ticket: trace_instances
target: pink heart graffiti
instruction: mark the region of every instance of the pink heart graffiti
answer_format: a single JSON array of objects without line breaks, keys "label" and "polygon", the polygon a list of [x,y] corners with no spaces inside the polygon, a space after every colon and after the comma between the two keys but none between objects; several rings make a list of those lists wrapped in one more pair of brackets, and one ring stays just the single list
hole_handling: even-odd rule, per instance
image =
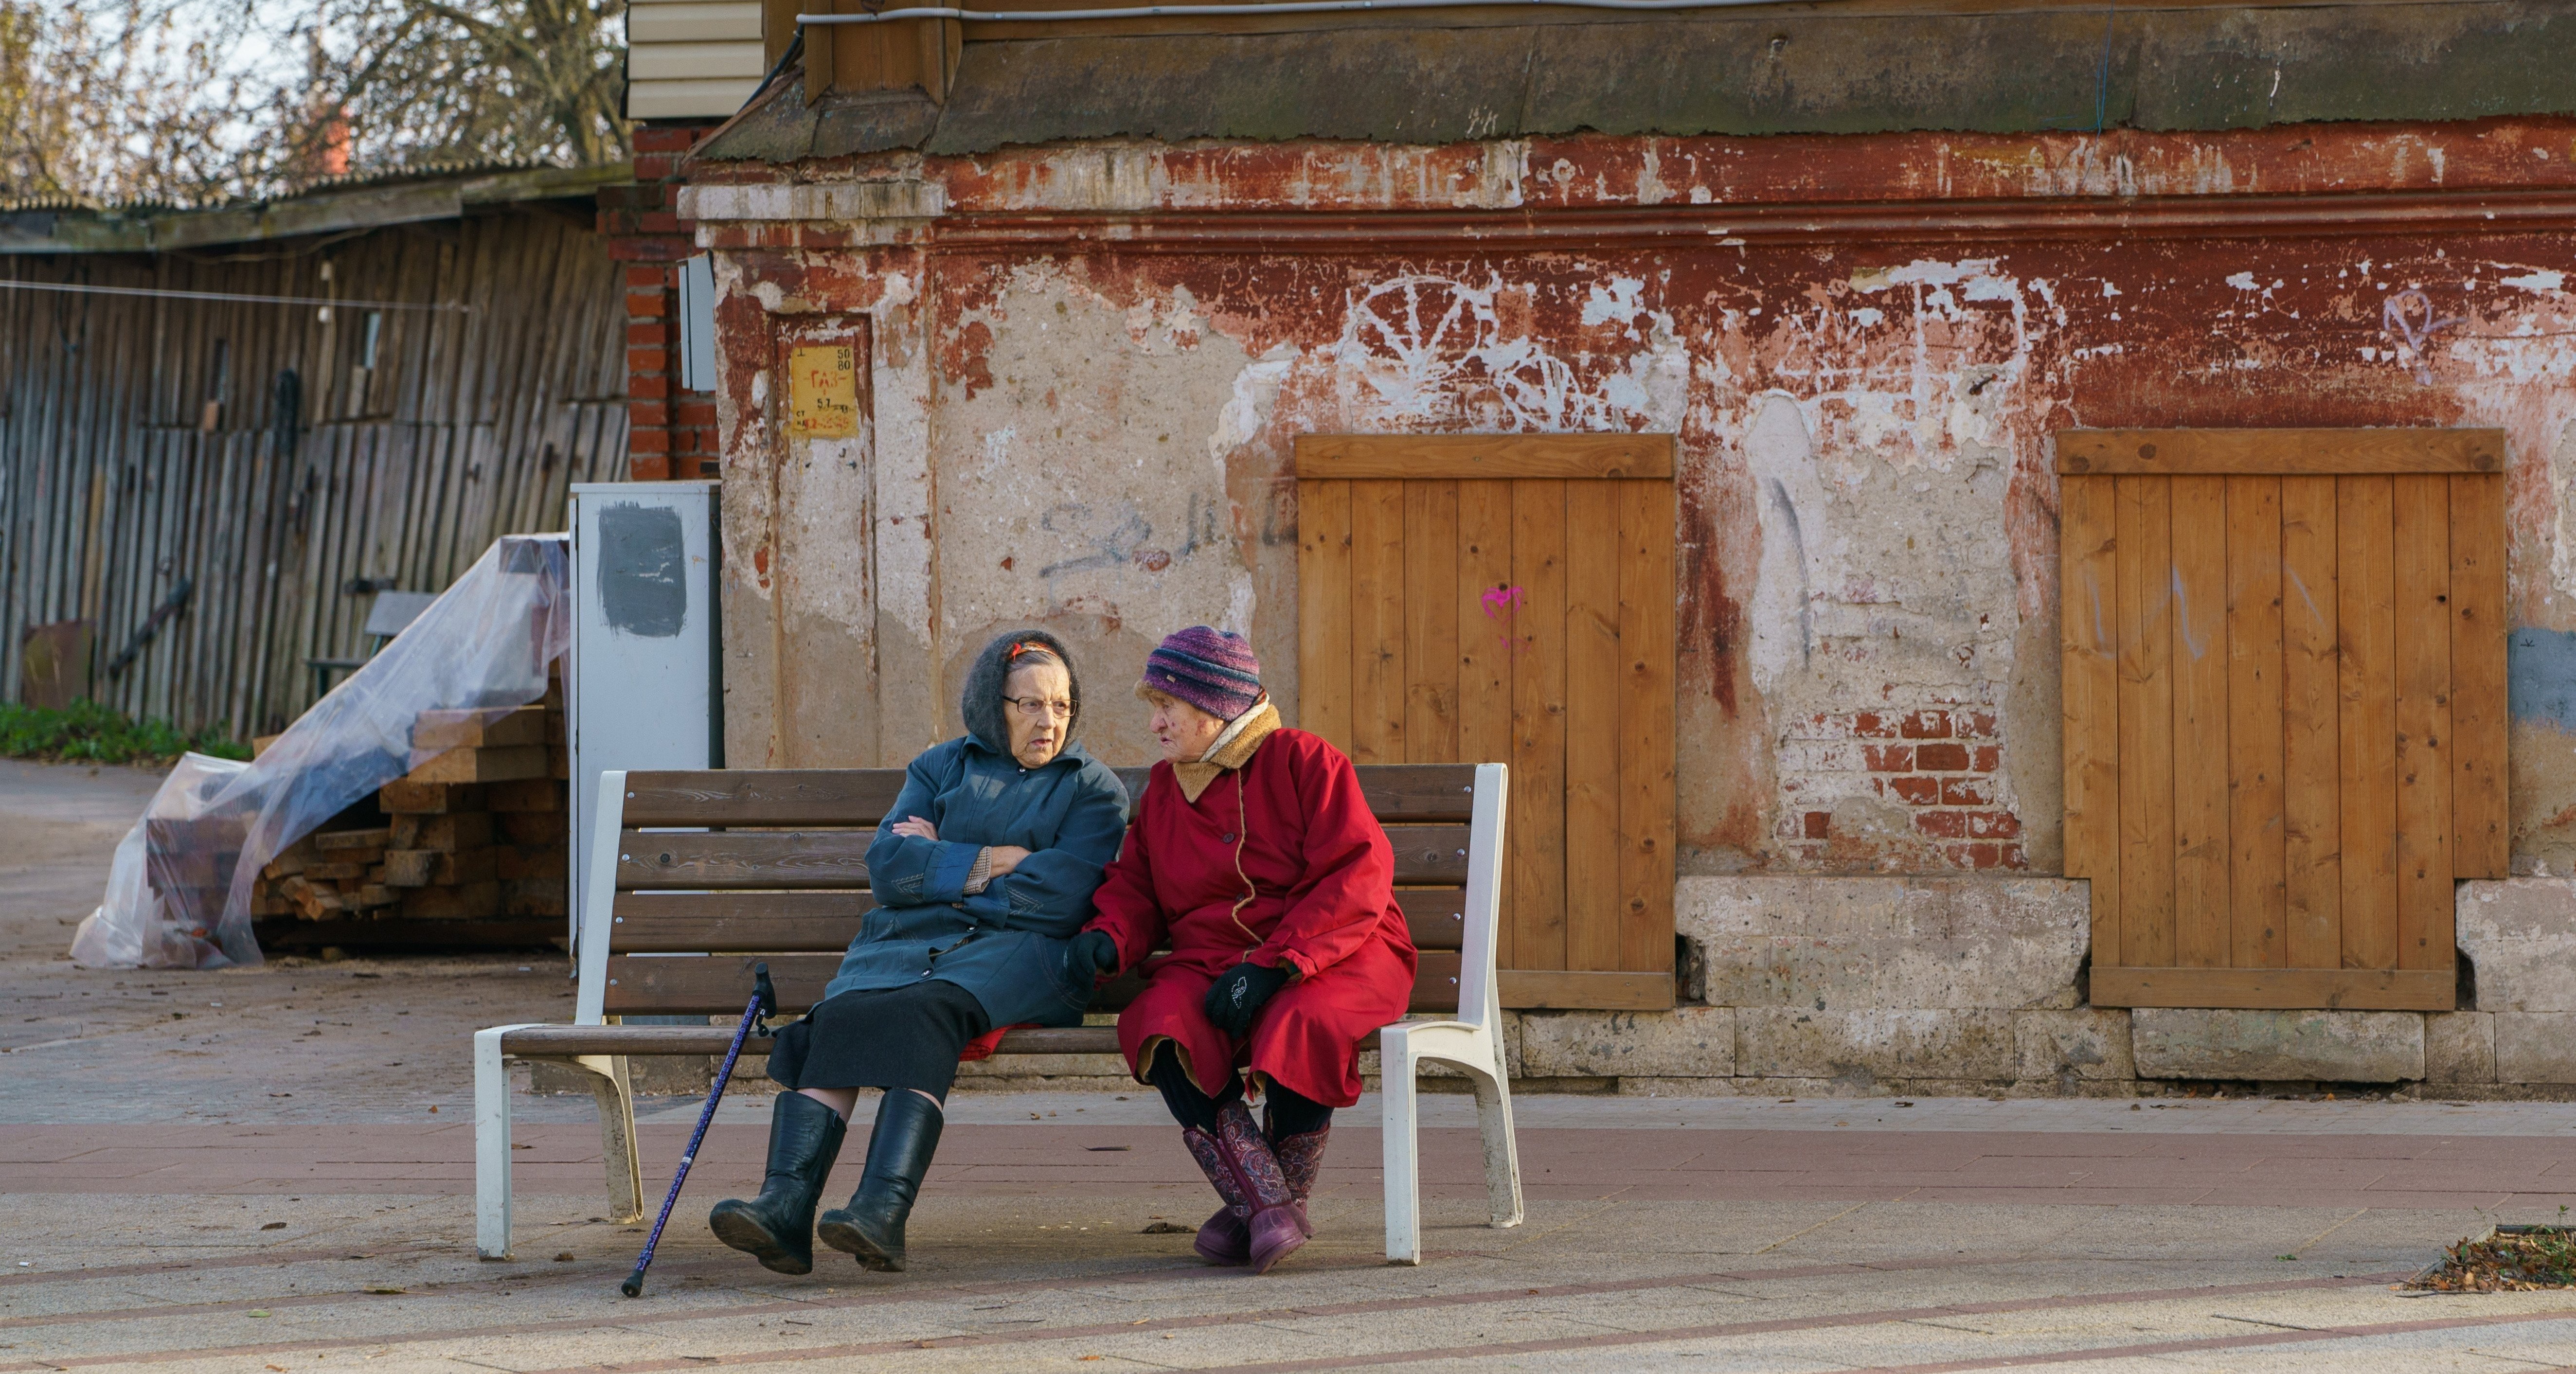
[{"label": "pink heart graffiti", "polygon": [[1499,639],[1508,654],[1516,652],[1518,647],[1511,632],[1514,612],[1525,597],[1524,591],[1516,585],[1501,585],[1481,593],[1480,599],[1488,619],[1499,621],[1505,633]]}]

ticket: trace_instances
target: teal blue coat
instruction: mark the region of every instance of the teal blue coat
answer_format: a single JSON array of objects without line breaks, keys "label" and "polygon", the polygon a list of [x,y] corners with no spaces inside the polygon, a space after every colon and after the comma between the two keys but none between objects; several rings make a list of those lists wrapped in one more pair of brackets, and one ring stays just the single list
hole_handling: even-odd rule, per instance
[{"label": "teal blue coat", "polygon": [[[1094,992],[1087,978],[1077,988],[1065,973],[1064,946],[1093,915],[1092,895],[1123,842],[1128,797],[1117,775],[1074,743],[1040,768],[1028,769],[969,735],[934,746],[911,762],[903,788],[867,853],[869,879],[876,901],[825,993],[901,987],[932,979],[955,984],[977,997],[995,1028],[1016,1024],[1075,1025]],[[1017,868],[971,896],[963,891],[980,848],[1010,844],[1033,851]],[[927,818],[940,837],[937,841],[894,835],[890,826],[908,817]]]}]

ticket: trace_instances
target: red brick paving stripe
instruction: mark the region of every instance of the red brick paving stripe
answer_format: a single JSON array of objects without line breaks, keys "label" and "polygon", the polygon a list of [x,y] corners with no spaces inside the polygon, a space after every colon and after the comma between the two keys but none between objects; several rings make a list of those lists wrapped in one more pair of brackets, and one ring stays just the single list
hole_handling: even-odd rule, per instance
[{"label": "red brick paving stripe", "polygon": [[[2546,1321],[2576,1319],[2576,1308],[2541,1312],[2477,1317],[2437,1318],[2414,1321],[2325,1328],[2055,1352],[1967,1361],[1853,1369],[1850,1374],[1940,1374],[2098,1360],[2151,1357],[2199,1351],[2251,1348],[2328,1340],[2361,1339],[2380,1336],[2475,1327],[2515,1325]],[[1241,1374],[1245,1367],[1231,1367],[1228,1374]]]},{"label": "red brick paving stripe", "polygon": [[[1586,1296],[1723,1282],[1774,1282],[1920,1270],[1983,1267],[2029,1262],[2027,1255],[1991,1258],[1946,1257],[1853,1264],[1826,1264],[1443,1295],[1169,1320],[1189,1327],[1274,1317],[1313,1317],[1499,1302],[1518,1298]],[[1233,1271],[1193,1263],[1080,1277],[955,1284],[667,1312],[646,1312],[607,1323],[622,1327],[739,1318],[932,1300],[940,1296],[973,1297],[1171,1281],[1231,1282],[1241,1277]],[[0,1374],[118,1363],[165,1363],[211,1355],[258,1356],[420,1343],[485,1335],[518,1335],[601,1328],[600,1318],[584,1317],[356,1338],[149,1352],[0,1365]],[[421,1287],[407,1296],[425,1297],[478,1290],[499,1282],[529,1283],[536,1273],[497,1280]],[[1373,1258],[1318,1265],[1300,1264],[1302,1270],[1381,1268]],[[724,1260],[667,1266],[662,1272],[740,1267]],[[211,1304],[162,1307],[155,1315],[184,1315],[213,1309]],[[309,1295],[310,1302],[286,1301],[286,1305],[353,1300],[364,1294]],[[1103,1328],[1118,1332],[1164,1329],[1167,1323]],[[933,1345],[979,1342],[977,1337],[930,1338]],[[111,1309],[99,1316],[116,1320],[146,1309]],[[924,1348],[922,1340],[892,1342],[890,1349]],[[791,1353],[775,1357],[788,1360],[832,1357],[829,1351],[812,1357]],[[280,1304],[245,1301],[221,1306],[248,1308]],[[1426,1258],[1457,1258],[1449,1252],[1427,1252]],[[604,1285],[610,1275],[600,1274],[583,1279]],[[684,1368],[704,1361],[682,1361],[667,1367]],[[1085,1328],[1066,1333],[1065,1339],[1088,1333]],[[1036,1333],[1004,1333],[1018,1339]]]},{"label": "red brick paving stripe", "polygon": [[[2230,1136],[2156,1133],[1656,1131],[1654,1168],[1637,1167],[1633,1131],[1554,1127],[1523,1130],[1524,1187],[1540,1198],[1719,1201],[1897,1197],[1915,1189],[1915,1201],[2422,1206],[2545,1206],[2576,1196],[2576,1142],[2549,1137],[2467,1141],[2444,1137]],[[0,1193],[461,1194],[471,1192],[471,1129],[442,1122],[438,1127],[212,1128],[0,1127]],[[1077,1187],[1200,1188],[1197,1173],[1164,1127],[1049,1125],[953,1127],[931,1187],[985,1196],[1049,1196]],[[520,1139],[540,1148],[517,1160],[519,1191],[529,1194],[592,1196],[598,1187],[594,1128],[567,1124],[523,1128]],[[1471,1129],[1428,1130],[1424,1188],[1437,1197],[1481,1197]],[[719,1125],[699,1165],[710,1187],[757,1181],[761,1127]],[[1363,1197],[1377,1193],[1375,1130],[1354,1124],[1324,1183],[1329,1195]],[[664,1170],[686,1136],[681,1126],[648,1126],[643,1133],[647,1158]],[[1133,1152],[1071,1154],[1070,1143],[1129,1142]],[[2423,1163],[2439,1160],[2440,1179],[2425,1187]]]},{"label": "red brick paving stripe", "polygon": [[[2390,1274],[2102,1294],[1869,1311],[1686,1328],[1241,1365],[1222,1365],[1225,1374],[1276,1374],[1664,1343],[1670,1341],[1885,1324],[1934,1317],[2056,1310],[2200,1297],[2217,1297],[2382,1283],[2409,1276],[2402,1271]],[[564,1367],[530,1374],[580,1374],[605,1368],[628,1374],[893,1354],[916,1349],[960,1349],[1187,1330],[1242,1322],[1355,1315],[1503,1302],[1517,1298],[1566,1296],[1722,1281],[1744,1282],[1745,1275],[1708,1275],[1686,1280],[1641,1281],[1471,1293],[1365,1303],[1334,1304],[1020,1332],[859,1343],[828,1347]]]}]

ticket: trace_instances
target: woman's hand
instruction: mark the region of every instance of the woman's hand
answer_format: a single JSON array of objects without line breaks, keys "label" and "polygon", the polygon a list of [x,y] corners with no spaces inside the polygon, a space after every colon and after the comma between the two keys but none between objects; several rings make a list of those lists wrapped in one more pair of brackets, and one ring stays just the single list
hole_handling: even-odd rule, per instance
[{"label": "woman's hand", "polygon": [[934,826],[929,820],[916,816],[897,821],[889,828],[891,833],[897,836],[937,841],[938,837]]},{"label": "woman's hand", "polygon": [[1100,975],[1118,973],[1120,960],[1115,940],[1104,931],[1090,930],[1076,936],[1067,944],[1065,960],[1069,980],[1077,987],[1087,988],[1095,984]]},{"label": "woman's hand", "polygon": [[1032,851],[1022,847],[1006,845],[996,845],[985,848],[989,858],[988,874],[990,878],[997,879],[1012,872],[1031,855]]},{"label": "woman's hand", "polygon": [[1208,990],[1203,1007],[1208,1018],[1216,1027],[1237,1041],[1246,1038],[1260,1008],[1289,980],[1288,969],[1265,967],[1246,961],[1220,975]]}]

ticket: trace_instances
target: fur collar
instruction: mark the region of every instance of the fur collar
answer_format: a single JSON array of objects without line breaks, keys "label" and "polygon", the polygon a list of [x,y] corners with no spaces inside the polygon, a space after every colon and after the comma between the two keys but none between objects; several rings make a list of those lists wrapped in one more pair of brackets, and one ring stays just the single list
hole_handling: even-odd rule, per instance
[{"label": "fur collar", "polygon": [[1174,776],[1186,800],[1194,804],[1206,787],[1222,772],[1240,769],[1249,762],[1262,742],[1282,725],[1276,709],[1266,697],[1236,720],[1199,761],[1173,765]]}]

